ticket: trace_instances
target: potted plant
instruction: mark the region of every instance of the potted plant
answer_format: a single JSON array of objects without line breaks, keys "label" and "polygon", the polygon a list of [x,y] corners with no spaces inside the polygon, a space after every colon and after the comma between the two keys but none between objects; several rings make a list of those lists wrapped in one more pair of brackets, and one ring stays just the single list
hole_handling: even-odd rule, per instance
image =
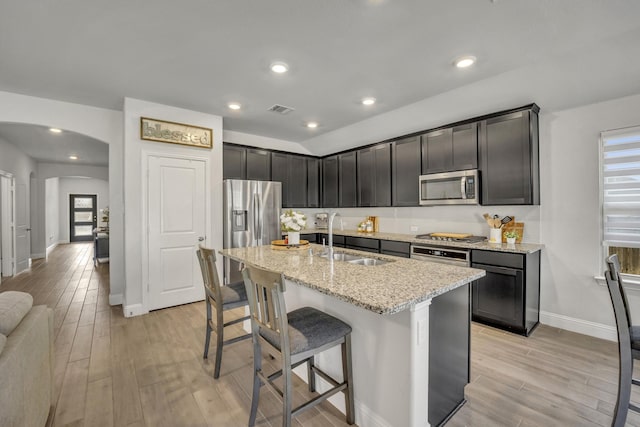
[{"label": "potted plant", "polygon": [[300,244],[300,231],[304,229],[306,225],[306,216],[302,213],[291,210],[288,210],[283,212],[280,216],[281,230],[288,233],[288,243],[293,245],[294,244]]},{"label": "potted plant", "polygon": [[509,230],[504,232],[504,235],[506,239],[508,244],[515,244],[516,240],[516,239],[520,237],[517,231],[513,230]]}]

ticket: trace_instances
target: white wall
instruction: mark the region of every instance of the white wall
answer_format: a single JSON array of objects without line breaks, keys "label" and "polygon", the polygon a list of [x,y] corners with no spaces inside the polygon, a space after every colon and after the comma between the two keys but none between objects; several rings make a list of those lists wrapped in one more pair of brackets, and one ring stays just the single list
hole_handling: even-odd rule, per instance
[{"label": "white wall", "polygon": [[[29,201],[31,200],[32,194],[37,189],[32,189],[30,175],[36,171],[37,167],[35,161],[8,142],[0,139],[0,170],[13,174],[15,178],[15,186],[23,185],[27,192],[25,195],[25,217],[30,223],[31,219],[31,207]],[[18,248],[16,250],[16,254],[23,253],[22,251],[28,248]],[[35,253],[32,247],[30,256]],[[32,229],[35,224],[30,224]]]},{"label": "white wall", "polygon": [[58,230],[59,228],[59,241],[62,243],[68,243],[70,238],[69,196],[72,194],[93,194],[97,195],[97,206],[98,226],[101,226],[101,220],[100,211],[109,205],[109,185],[108,181],[97,179],[69,178],[60,178],[58,205],[59,217]]},{"label": "white wall", "polygon": [[59,225],[60,212],[59,203],[59,190],[60,178],[49,178],[45,180],[44,220],[45,226],[46,249],[47,253],[60,242]]},{"label": "white wall", "polygon": [[[613,315],[607,289],[594,280],[593,276],[602,276],[604,267],[600,233],[601,227],[601,215],[599,197],[599,139],[601,131],[640,125],[640,94],[614,100],[542,115],[540,119],[541,211],[541,242],[547,246],[542,253],[541,292],[542,322],[568,329],[614,339],[615,335]],[[640,319],[640,292],[637,287],[628,292],[636,319]]]},{"label": "white wall", "polygon": [[[123,136],[123,112],[105,109],[0,91],[0,121],[33,124],[61,128],[86,135],[109,144],[110,221],[110,292],[109,299],[111,304],[121,304],[125,286],[124,225]],[[44,203],[44,195],[38,195],[39,203]],[[43,230],[44,224],[31,225],[39,228]]]},{"label": "white wall", "polygon": [[[206,244],[212,247],[221,248],[223,239],[222,184],[222,117],[134,99],[126,97],[124,107],[124,152],[125,204],[127,208],[125,220],[125,257],[127,261],[125,294],[123,305],[125,316],[142,314],[148,311],[146,304],[146,288],[143,284],[146,277],[146,233],[144,205],[147,196],[143,192],[143,182],[147,181],[143,174],[147,167],[143,163],[143,152],[150,153],[194,156],[209,159],[210,175],[209,187],[211,191],[211,215],[208,219],[210,229],[207,232]],[[209,150],[195,147],[140,140],[140,117],[145,117],[195,125],[213,129],[213,148]],[[221,259],[217,268],[222,269]]]},{"label": "white wall", "polygon": [[285,151],[294,153],[312,155],[312,153],[306,148],[300,144],[294,142],[278,139],[232,131],[226,130],[223,133],[223,141],[225,142],[251,146],[268,149]]}]

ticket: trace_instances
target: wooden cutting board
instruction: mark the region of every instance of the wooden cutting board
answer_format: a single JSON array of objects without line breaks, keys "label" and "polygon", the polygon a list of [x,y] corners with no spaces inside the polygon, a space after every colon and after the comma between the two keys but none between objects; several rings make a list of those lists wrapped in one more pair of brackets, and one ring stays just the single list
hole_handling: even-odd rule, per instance
[{"label": "wooden cutting board", "polygon": [[466,233],[457,233],[441,232],[437,232],[435,233],[431,233],[431,236],[435,237],[454,238],[458,239],[467,238],[472,236],[472,234]]}]

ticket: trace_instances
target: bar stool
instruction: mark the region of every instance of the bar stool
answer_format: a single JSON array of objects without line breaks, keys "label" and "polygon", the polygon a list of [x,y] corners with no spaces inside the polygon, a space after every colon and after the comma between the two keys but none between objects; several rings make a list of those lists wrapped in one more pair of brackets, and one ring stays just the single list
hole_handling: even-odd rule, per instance
[{"label": "bar stool", "polygon": [[[617,281],[619,286],[630,331],[632,355],[635,360],[640,360],[640,326],[636,325],[633,325],[630,308],[626,294],[623,280],[622,280],[620,263],[617,254],[610,255],[606,261],[613,280]],[[634,379],[633,382],[634,385],[640,385],[640,380]]]},{"label": "bar stool", "polygon": [[612,421],[612,427],[624,427],[628,411],[630,409],[636,412],[640,412],[640,407],[630,402],[633,368],[632,344],[629,324],[630,324],[621,287],[619,280],[619,275],[615,271],[615,264],[618,260],[615,254],[606,259],[609,269],[604,273],[613,307],[618,338],[619,369],[618,388],[617,398]]},{"label": "bar stool", "polygon": [[[346,413],[347,424],[354,424],[354,409],[353,382],[351,364],[351,327],[342,321],[319,310],[309,307],[304,307],[287,313],[283,294],[285,287],[283,274],[255,267],[248,266],[242,271],[248,295],[252,327],[254,358],[254,376],[252,402],[249,421],[250,427],[255,425],[260,389],[263,383],[274,389],[283,401],[283,427],[290,427],[292,418],[302,411],[310,408],[338,392],[343,391],[345,395]],[[331,389],[292,410],[292,369],[306,362],[310,392],[315,392],[315,373],[332,385]],[[314,365],[314,355],[341,344],[343,381],[339,382]],[[267,344],[269,350],[280,353],[282,368],[268,376],[263,372],[261,346]],[[283,376],[283,390],[278,388],[272,381]]]},{"label": "bar stool", "polygon": [[[235,337],[225,341],[224,338],[224,328],[228,326],[250,319],[250,315],[224,323],[223,312],[240,307],[248,305],[245,286],[243,282],[238,282],[222,286],[220,284],[215,263],[216,259],[215,251],[204,247],[200,245],[197,254],[201,269],[206,295],[207,328],[206,331],[203,359],[208,359],[208,354],[211,335],[211,332],[215,330],[217,339],[214,378],[219,379],[223,346],[237,342],[251,337],[250,333]],[[214,306],[216,311],[216,317],[215,328],[212,318],[212,306]]]}]

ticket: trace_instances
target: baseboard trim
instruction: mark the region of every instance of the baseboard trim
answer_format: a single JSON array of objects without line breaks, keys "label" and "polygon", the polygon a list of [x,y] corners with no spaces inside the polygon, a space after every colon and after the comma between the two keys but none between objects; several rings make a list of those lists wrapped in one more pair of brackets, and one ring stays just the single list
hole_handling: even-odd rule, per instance
[{"label": "baseboard trim", "polygon": [[540,314],[540,322],[543,324],[599,338],[611,341],[617,341],[617,332],[615,327],[607,325],[584,320],[549,312],[541,311]]},{"label": "baseboard trim", "polygon": [[145,309],[142,305],[143,304],[134,304],[130,305],[127,305],[123,307],[123,312],[125,317],[131,317],[143,315],[148,313],[148,310]]},{"label": "baseboard trim", "polygon": [[109,305],[112,306],[117,305],[121,305],[123,302],[123,294],[110,294],[109,297]]},{"label": "baseboard trim", "polygon": [[46,248],[46,252],[45,257],[48,257],[49,253],[58,246],[59,242],[57,242],[51,245]]},{"label": "baseboard trim", "polygon": [[42,259],[46,257],[46,254],[42,253],[38,253],[36,254],[31,254],[31,259]]}]

